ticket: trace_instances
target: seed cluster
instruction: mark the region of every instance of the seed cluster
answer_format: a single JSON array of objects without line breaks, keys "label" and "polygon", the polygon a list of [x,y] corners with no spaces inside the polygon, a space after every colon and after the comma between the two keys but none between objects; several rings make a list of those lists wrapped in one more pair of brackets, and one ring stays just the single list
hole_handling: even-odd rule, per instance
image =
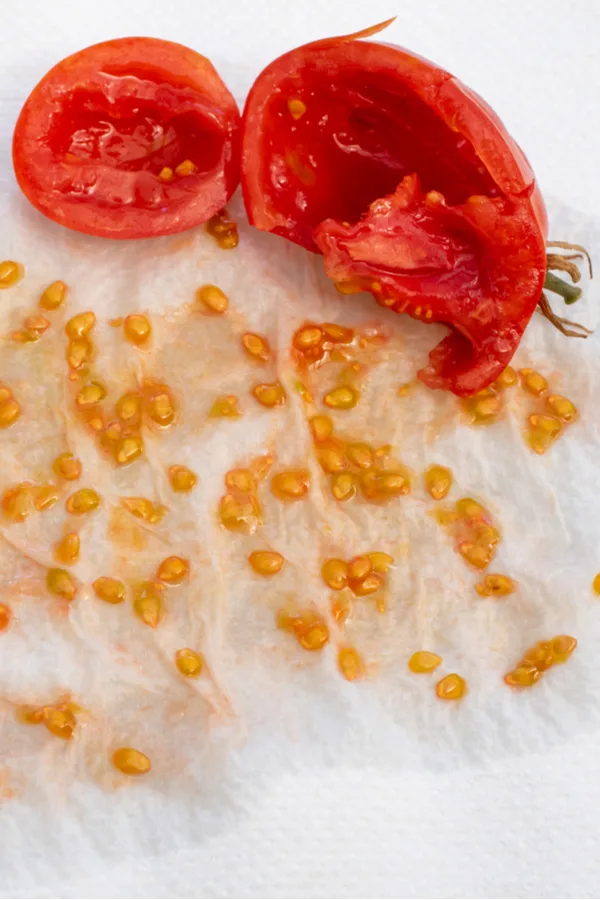
[{"label": "seed cluster", "polygon": [[453,537],[456,550],[467,563],[477,570],[483,570],[491,563],[495,555],[497,546],[500,541],[500,532],[493,522],[491,515],[483,505],[468,496],[457,501],[454,508],[441,508],[436,511],[436,517],[439,523]]},{"label": "seed cluster", "polygon": [[239,240],[239,236],[236,223],[229,219],[227,211],[223,209],[209,220],[206,225],[206,231],[214,238],[221,249],[233,249],[238,246]]},{"label": "seed cluster", "polygon": [[309,419],[316,458],[322,470],[329,478],[329,484],[332,495],[339,503],[353,499],[360,492],[364,500],[373,503],[383,503],[409,493],[411,489],[411,474],[407,468],[399,465],[389,466],[387,446],[377,448],[363,441],[345,440],[334,435],[334,425],[330,416],[318,414]]},{"label": "seed cluster", "polygon": [[548,669],[555,665],[565,663],[573,653],[577,645],[577,640],[573,637],[566,635],[559,635],[547,641],[541,641],[528,650],[514,669],[506,674],[504,678],[505,683],[511,687],[516,688],[532,687]]}]

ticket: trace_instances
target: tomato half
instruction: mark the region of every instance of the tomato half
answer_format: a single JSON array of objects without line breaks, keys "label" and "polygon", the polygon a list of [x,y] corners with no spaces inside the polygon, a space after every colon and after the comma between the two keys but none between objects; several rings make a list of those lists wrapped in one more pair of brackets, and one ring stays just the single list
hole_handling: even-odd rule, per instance
[{"label": "tomato half", "polygon": [[468,395],[487,387],[509,362],[541,295],[546,268],[545,245],[547,222],[543,201],[525,156],[484,101],[447,72],[399,47],[359,39],[379,30],[378,26],[360,34],[324,40],[297,48],[271,63],[257,78],[248,97],[243,117],[242,187],[250,221],[261,230],[273,232],[324,255],[326,272],[347,293],[369,290],[381,305],[421,320],[449,324],[452,332],[431,352],[429,365],[418,374],[427,385]]},{"label": "tomato half", "polygon": [[24,194],[40,212],[68,228],[94,235],[113,238],[142,238],[182,231],[203,222],[222,208],[239,182],[239,112],[234,99],[208,59],[185,47],[153,38],[124,38],[97,44],[68,57],[51,69],[33,90],[19,116],[13,137],[13,160],[17,180]]}]

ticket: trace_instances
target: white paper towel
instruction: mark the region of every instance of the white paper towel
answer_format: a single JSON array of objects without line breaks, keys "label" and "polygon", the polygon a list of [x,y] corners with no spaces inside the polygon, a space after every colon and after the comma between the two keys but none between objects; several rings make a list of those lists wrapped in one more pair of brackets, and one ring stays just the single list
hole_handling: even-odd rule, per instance
[{"label": "white paper towel", "polygon": [[[389,509],[406,516],[413,558],[394,573],[395,610],[377,638],[385,664],[379,676],[363,686],[340,684],[328,659],[293,673],[288,660],[247,650],[249,639],[282,644],[282,636],[270,632],[272,616],[248,621],[236,606],[245,596],[231,589],[229,615],[224,616],[215,595],[222,586],[218,570],[203,588],[209,602],[192,624],[220,646],[224,689],[215,701],[212,718],[202,700],[189,712],[188,696],[168,674],[159,654],[151,659],[142,645],[125,671],[111,672],[116,631],[102,632],[83,602],[74,613],[71,625],[57,628],[40,603],[30,611],[30,643],[25,641],[0,658],[4,694],[70,686],[97,707],[115,709],[126,723],[144,695],[149,719],[178,702],[164,740],[163,765],[154,781],[114,793],[94,764],[115,726],[115,716],[92,718],[74,752],[47,738],[42,760],[38,730],[24,737],[13,723],[5,734],[10,762],[5,792],[18,794],[3,807],[7,832],[0,877],[7,893],[92,891],[83,875],[112,870],[103,887],[141,883],[140,896],[176,889],[180,894],[247,894],[248,872],[239,860],[213,881],[204,870],[198,890],[188,861],[195,848],[209,848],[251,818],[275,778],[296,800],[288,807],[271,803],[263,843],[240,832],[250,848],[269,850],[296,812],[340,806],[346,829],[351,812],[340,799],[354,785],[352,770],[347,781],[327,775],[327,765],[358,766],[381,792],[384,784],[405,785],[408,771],[427,796],[427,779],[413,774],[417,769],[468,767],[496,756],[537,750],[595,725],[595,617],[589,585],[597,564],[598,523],[587,513],[596,464],[598,429],[592,415],[598,382],[593,342],[567,342],[536,321],[518,358],[521,364],[532,363],[557,379],[555,383],[582,408],[583,420],[542,461],[524,452],[518,415],[486,432],[459,431],[450,430],[425,450],[452,463],[462,487],[490,500],[507,534],[500,556],[523,587],[517,607],[465,599],[460,566],[449,551],[443,580],[435,553],[445,551],[436,531],[420,530],[427,519],[409,504]],[[28,264],[28,277],[3,309],[2,331],[48,280],[62,276],[74,286],[73,303],[102,308],[104,317],[136,309],[174,310],[191,297],[198,282],[217,280],[253,328],[270,327],[283,340],[293,324],[317,311],[345,319],[381,316],[370,307],[362,313],[335,295],[318,274],[320,263],[282,242],[243,230],[237,266],[227,265],[204,235],[117,247],[60,231],[25,206],[12,184],[6,195],[3,258],[14,256]],[[266,419],[254,410],[232,431],[200,435],[190,452],[203,473],[203,491],[197,495],[198,532],[187,536],[210,563],[213,537],[209,512],[221,490],[211,477],[211,460],[222,474],[227,451],[236,459],[257,442]],[[529,695],[514,697],[497,678],[515,643],[536,639],[542,629],[573,632],[583,640],[571,663]],[[425,635],[445,642],[444,654],[473,684],[470,698],[457,711],[433,702],[430,688],[405,676],[406,651]],[[397,414],[407,420],[408,440],[399,439],[402,460],[422,469],[424,442],[410,423],[434,414],[425,391]],[[399,382],[433,342],[435,331],[389,317],[388,321],[404,335],[408,353],[394,376]],[[594,226],[576,215],[551,236],[598,244]],[[289,874],[277,883],[287,896],[304,883],[304,868],[284,859],[264,870]],[[364,876],[361,889],[394,894],[394,877],[387,883]],[[290,523],[280,533],[289,540],[288,553],[302,561],[307,548],[298,546]],[[107,371],[123,350],[105,327]],[[174,352],[185,336],[174,321],[161,325]],[[315,802],[302,805],[290,772],[299,772]],[[342,852],[331,883],[343,885],[351,854]],[[195,393],[200,416],[214,385],[205,379]],[[176,743],[193,762],[190,770],[176,771],[183,754],[167,755]],[[379,820],[395,821],[389,801],[378,799]],[[336,821],[332,813],[325,857],[331,861]],[[142,873],[150,859],[161,879],[154,884]],[[489,637],[503,636],[491,661]],[[548,544],[542,557],[534,553],[541,534]],[[128,689],[115,705],[115,690],[125,682]],[[284,427],[298,426],[297,406]],[[178,872],[180,861],[187,861],[187,882]],[[415,805],[421,796],[404,788]],[[300,842],[300,859],[310,858]],[[325,801],[317,792],[325,781]],[[173,352],[168,371],[178,362]]]}]

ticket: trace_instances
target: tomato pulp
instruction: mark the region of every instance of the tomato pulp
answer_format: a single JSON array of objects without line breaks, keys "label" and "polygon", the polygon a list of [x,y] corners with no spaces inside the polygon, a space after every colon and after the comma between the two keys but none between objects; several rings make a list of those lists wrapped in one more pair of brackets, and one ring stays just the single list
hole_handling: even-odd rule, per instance
[{"label": "tomato pulp", "polygon": [[249,219],[256,227],[285,237],[324,256],[326,271],[344,294],[368,290],[381,305],[429,323],[438,322],[450,326],[452,332],[431,352],[429,363],[418,375],[427,385],[467,396],[488,386],[507,365],[540,298],[545,275],[546,216],[543,201],[526,158],[491,109],[479,97],[444,70],[398,47],[361,40],[376,30],[317,42],[295,49],[271,63],[256,79],[246,103],[242,128],[242,186]]},{"label": "tomato pulp", "polygon": [[223,207],[239,182],[239,112],[235,101],[208,59],[181,45],[151,38],[126,38],[93,45],[63,60],[46,74],[27,99],[16,125],[13,142],[13,161],[18,184],[31,203],[47,217],[72,229],[94,235],[113,238],[142,238],[182,231],[206,221]]}]

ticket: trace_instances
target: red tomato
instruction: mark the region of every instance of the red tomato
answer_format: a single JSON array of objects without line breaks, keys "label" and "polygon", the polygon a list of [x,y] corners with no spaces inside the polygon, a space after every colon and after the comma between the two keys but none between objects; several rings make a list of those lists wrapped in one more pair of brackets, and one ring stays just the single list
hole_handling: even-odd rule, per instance
[{"label": "red tomato", "polygon": [[324,255],[326,272],[347,293],[369,290],[381,305],[421,320],[448,324],[452,331],[430,354],[430,363],[418,376],[429,386],[467,395],[487,387],[509,362],[540,297],[546,270],[545,243],[547,221],[542,198],[525,156],[484,101],[447,72],[399,47],[355,39],[373,34],[373,29],[355,35],[328,39],[297,48],[271,63],[254,82],[243,113],[242,186],[249,219],[258,229],[273,232]]},{"label": "red tomato", "polygon": [[51,69],[30,94],[18,118],[13,140],[13,161],[18,184],[31,203],[47,217],[72,229],[94,235],[113,238],[140,238],[179,232],[206,221],[225,205],[239,181],[239,112],[235,101],[209,60],[182,45],[151,38],[124,38],[91,46],[67,58]]}]

